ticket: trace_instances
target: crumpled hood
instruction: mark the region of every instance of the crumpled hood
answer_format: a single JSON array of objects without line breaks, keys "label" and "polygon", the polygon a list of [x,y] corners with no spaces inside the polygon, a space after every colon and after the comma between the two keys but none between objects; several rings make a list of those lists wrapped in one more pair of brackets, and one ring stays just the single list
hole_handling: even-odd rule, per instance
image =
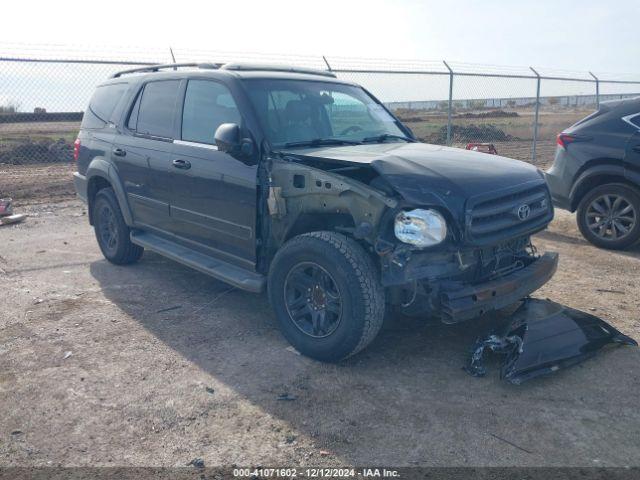
[{"label": "crumpled hood", "polygon": [[337,147],[329,147],[298,149],[293,149],[286,152],[298,157],[318,159],[356,164],[369,164],[409,203],[416,205],[438,205],[451,209],[458,210],[455,214],[461,214],[466,200],[471,197],[513,187],[523,183],[534,182],[544,183],[544,179],[537,168],[527,163],[499,156],[455,148],[419,143],[387,143]]}]

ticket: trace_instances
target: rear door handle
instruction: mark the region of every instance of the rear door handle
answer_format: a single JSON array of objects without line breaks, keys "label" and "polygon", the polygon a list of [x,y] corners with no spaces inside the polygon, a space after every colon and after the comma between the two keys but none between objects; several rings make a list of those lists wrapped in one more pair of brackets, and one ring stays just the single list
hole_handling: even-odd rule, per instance
[{"label": "rear door handle", "polygon": [[634,152],[640,153],[640,145],[637,145],[632,148]]},{"label": "rear door handle", "polygon": [[192,164],[188,161],[180,159],[175,159],[172,163],[175,168],[184,169],[190,169]]},{"label": "rear door handle", "polygon": [[113,148],[113,153],[115,156],[124,157],[126,154],[126,150],[119,148],[115,148],[114,150]]}]

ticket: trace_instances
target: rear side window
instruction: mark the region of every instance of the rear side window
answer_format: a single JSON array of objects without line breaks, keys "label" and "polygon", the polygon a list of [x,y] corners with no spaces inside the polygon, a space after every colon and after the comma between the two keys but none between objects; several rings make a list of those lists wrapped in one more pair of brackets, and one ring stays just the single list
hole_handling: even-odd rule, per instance
[{"label": "rear side window", "polygon": [[146,84],[133,109],[128,122],[128,127],[140,133],[155,136],[169,138],[173,138],[173,126],[176,102],[179,88],[180,80],[171,80],[167,81],[156,81]]},{"label": "rear side window", "polygon": [[640,113],[636,113],[625,117],[624,118],[627,122],[639,129],[640,129]]},{"label": "rear side window", "polygon": [[240,124],[240,113],[230,92],[224,85],[213,81],[203,80],[189,80],[187,87],[184,104],[182,120],[182,140],[210,144],[214,144],[214,135],[217,128],[224,123],[233,123]]},{"label": "rear side window", "polygon": [[119,83],[99,86],[94,93],[90,101],[88,108],[83,117],[81,128],[102,128],[110,121],[115,108],[125,93],[128,85],[125,83]]}]

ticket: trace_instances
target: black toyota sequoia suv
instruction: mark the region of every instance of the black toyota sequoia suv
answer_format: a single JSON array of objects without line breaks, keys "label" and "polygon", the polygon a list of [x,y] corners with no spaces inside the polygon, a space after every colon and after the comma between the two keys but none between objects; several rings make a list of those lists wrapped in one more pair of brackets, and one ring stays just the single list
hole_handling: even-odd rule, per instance
[{"label": "black toyota sequoia suv", "polygon": [[380,329],[386,311],[440,318],[445,324],[465,321],[513,304],[549,281],[557,266],[557,253],[538,255],[529,237],[547,226],[554,214],[544,177],[534,166],[498,156],[420,143],[386,107],[362,87],[338,79],[330,72],[273,66],[237,64],[178,64],[153,66],[118,73],[97,88],[84,115],[75,150],[78,171],[73,175],[78,193],[88,204],[89,218],[104,256],[116,265],[139,261],[146,248],[242,289],[267,293],[283,334],[299,352],[319,360],[336,361],[357,353],[371,342]]}]

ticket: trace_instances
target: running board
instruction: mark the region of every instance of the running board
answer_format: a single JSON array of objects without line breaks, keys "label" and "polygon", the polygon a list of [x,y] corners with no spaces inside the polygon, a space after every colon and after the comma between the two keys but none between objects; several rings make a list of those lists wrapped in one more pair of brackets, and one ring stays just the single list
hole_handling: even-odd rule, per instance
[{"label": "running board", "polygon": [[266,280],[263,275],[249,271],[217,259],[148,232],[131,231],[130,237],[133,243],[184,265],[244,290],[259,293],[265,289]]}]

